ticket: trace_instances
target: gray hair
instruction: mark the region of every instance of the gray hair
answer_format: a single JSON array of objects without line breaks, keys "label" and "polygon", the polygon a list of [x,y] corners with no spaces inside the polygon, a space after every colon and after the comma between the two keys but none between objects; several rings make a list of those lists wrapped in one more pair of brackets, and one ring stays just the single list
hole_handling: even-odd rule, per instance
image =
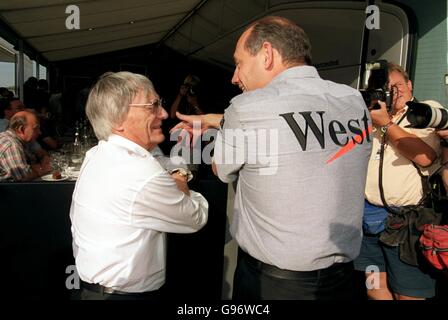
[{"label": "gray hair", "polygon": [[246,30],[252,29],[245,43],[245,49],[248,50],[251,55],[256,55],[262,47],[264,42],[269,42],[280,54],[285,64],[294,65],[306,64],[311,65],[311,46],[310,41],[305,31],[292,21],[284,17],[272,16],[267,16],[254,22],[248,26]]},{"label": "gray hair", "polygon": [[10,129],[16,132],[22,127],[26,126],[28,123],[28,119],[27,115],[33,115],[37,118],[36,112],[32,109],[28,109],[12,116],[8,124],[7,129]]},{"label": "gray hair", "polygon": [[129,110],[129,105],[138,93],[143,90],[147,94],[155,92],[152,82],[145,76],[124,71],[115,73],[109,72],[103,74],[91,90],[88,99],[86,107],[86,114],[93,127],[95,134],[99,140],[107,140],[111,134],[113,126],[121,124],[124,121]]}]

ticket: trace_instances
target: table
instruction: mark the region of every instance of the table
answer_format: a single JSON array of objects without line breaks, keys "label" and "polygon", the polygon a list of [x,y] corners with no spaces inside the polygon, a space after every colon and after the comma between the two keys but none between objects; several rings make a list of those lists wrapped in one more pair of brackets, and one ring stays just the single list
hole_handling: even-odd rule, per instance
[{"label": "table", "polygon": [[[74,264],[72,249],[69,212],[75,181],[64,181],[52,182],[22,182],[0,183],[0,210],[2,217],[0,228],[0,246],[2,257],[0,272],[3,278],[0,298],[42,299],[67,300],[73,292],[67,289],[65,282],[70,273],[66,273],[66,268]],[[193,181],[191,189],[201,192],[209,202],[209,217],[207,225],[195,234],[178,235],[168,234],[167,275],[166,286],[170,297],[190,299],[202,299],[220,300],[221,290],[225,233],[227,186],[216,179]]]}]

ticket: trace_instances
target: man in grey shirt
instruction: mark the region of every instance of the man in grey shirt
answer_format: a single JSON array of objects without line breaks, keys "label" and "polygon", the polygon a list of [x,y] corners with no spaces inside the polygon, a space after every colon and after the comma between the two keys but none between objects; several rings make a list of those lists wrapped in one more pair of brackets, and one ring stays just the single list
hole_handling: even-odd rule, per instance
[{"label": "man in grey shirt", "polygon": [[371,148],[371,122],[368,110],[360,94],[350,87],[321,79],[311,63],[310,42],[304,31],[290,20],[278,17],[265,17],[251,24],[238,40],[234,56],[236,67],[232,80],[244,92],[232,100],[224,115],[178,116],[184,122],[175,128],[188,128],[193,119],[202,121],[202,128],[220,127],[215,144],[214,171],[224,183],[238,180],[231,231],[239,246],[239,257],[234,279],[234,298],[243,300],[258,299],[349,299],[353,297],[353,260],[359,254],[362,232],[361,228],[367,163]]}]

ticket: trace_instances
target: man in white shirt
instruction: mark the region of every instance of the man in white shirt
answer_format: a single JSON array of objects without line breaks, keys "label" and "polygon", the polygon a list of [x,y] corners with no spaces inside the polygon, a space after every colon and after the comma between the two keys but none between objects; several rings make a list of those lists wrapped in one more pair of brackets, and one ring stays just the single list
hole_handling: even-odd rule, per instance
[{"label": "man in white shirt", "polygon": [[181,170],[170,175],[151,154],[151,150],[164,140],[161,128],[162,121],[167,115],[152,84],[146,77],[128,72],[105,73],[91,91],[86,108],[87,115],[100,142],[87,153],[73,195],[70,216],[72,224],[73,248],[78,273],[82,281],[81,299],[160,299],[161,289],[165,281],[166,243],[166,232],[177,233],[192,233],[203,227],[208,219],[208,203],[201,194],[189,190],[187,183],[188,176]]}]

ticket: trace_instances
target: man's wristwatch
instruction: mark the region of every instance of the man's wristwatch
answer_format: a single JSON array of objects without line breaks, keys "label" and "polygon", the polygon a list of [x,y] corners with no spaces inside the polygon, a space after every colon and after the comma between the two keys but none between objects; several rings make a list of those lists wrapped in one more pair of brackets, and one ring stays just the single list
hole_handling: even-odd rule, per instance
[{"label": "man's wristwatch", "polygon": [[191,171],[187,169],[181,168],[176,168],[169,171],[170,176],[171,175],[175,173],[176,173],[183,177],[187,177],[187,180],[185,181],[189,182],[193,177],[193,175]]},{"label": "man's wristwatch", "polygon": [[387,132],[390,126],[391,126],[395,123],[391,121],[389,123],[384,126],[382,126],[380,127],[381,135],[382,136],[384,136]]}]

